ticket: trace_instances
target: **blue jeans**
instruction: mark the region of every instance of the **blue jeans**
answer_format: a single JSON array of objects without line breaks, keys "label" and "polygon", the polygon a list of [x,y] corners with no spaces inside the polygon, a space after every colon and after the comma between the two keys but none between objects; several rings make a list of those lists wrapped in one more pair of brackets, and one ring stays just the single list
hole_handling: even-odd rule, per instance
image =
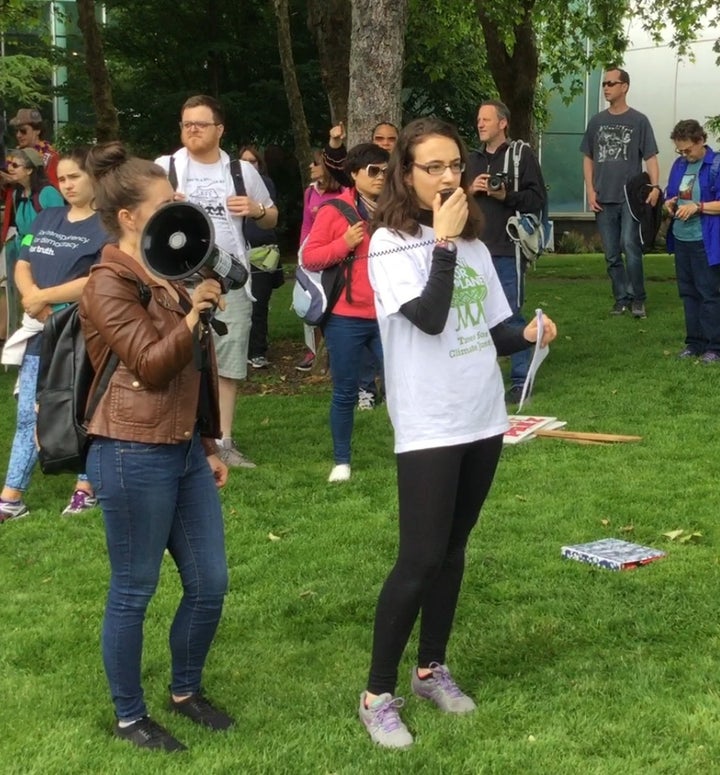
[{"label": "blue jeans", "polygon": [[357,401],[359,379],[364,349],[369,347],[377,364],[381,366],[383,361],[379,330],[377,320],[331,314],[324,328],[324,335],[329,356],[330,370],[333,383],[333,392],[330,411],[330,423],[333,442],[335,464],[349,464],[351,456],[351,440],[354,418],[354,411]]},{"label": "blue jeans", "polygon": [[[605,254],[608,275],[611,281],[613,296],[617,302],[629,303],[634,300],[643,302],[647,299],[644,284],[643,256],[638,223],[632,218],[627,203],[601,203],[602,211],[596,213],[596,222]],[[626,266],[623,262],[621,252],[625,252]]]},{"label": "blue jeans", "polygon": [[227,583],[223,520],[217,488],[198,435],[190,441],[179,444],[149,444],[97,438],[91,442],[87,462],[87,471],[103,511],[111,574],[102,632],[103,660],[117,717],[122,720],[133,720],[147,714],[141,682],[141,664],[144,621],[147,607],[157,587],[164,551],[168,549],[178,569],[183,587],[183,594],[172,624],[169,637],[172,665],[171,691],[178,695],[194,693],[200,689],[202,670],[220,619]]},{"label": "blue jeans", "polygon": [[706,252],[702,241],[682,241],[675,239],[675,266],[679,295],[683,302],[686,330],[685,342],[687,347],[699,354],[709,351],[720,353],[720,266],[709,266]]},{"label": "blue jeans", "polygon": [[28,488],[30,480],[38,455],[35,440],[36,416],[35,405],[39,363],[39,356],[25,354],[19,372],[19,386],[16,428],[13,440],[5,483],[6,487],[12,488],[24,492]]},{"label": "blue jeans", "polygon": [[[526,322],[522,314],[521,309],[524,302],[524,266],[518,274],[516,256],[493,256],[493,263],[509,305],[513,314],[506,322],[514,327],[525,329]],[[510,355],[510,377],[511,387],[522,387],[525,382],[529,368],[532,350],[528,349]]]}]

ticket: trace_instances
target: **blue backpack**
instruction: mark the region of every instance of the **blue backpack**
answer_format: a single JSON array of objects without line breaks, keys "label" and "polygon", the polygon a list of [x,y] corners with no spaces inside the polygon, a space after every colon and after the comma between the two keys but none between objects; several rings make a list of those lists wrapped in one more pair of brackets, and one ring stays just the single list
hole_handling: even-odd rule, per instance
[{"label": "blue backpack", "polygon": [[[337,264],[319,271],[311,271],[302,266],[302,252],[308,238],[305,238],[298,252],[298,265],[295,272],[295,283],[293,289],[292,308],[305,324],[323,327],[344,289],[348,301],[352,301],[351,293],[350,272],[355,257],[354,252]],[[345,201],[336,199],[324,203],[321,207],[332,206],[341,212],[350,226],[362,220],[357,212]]]}]

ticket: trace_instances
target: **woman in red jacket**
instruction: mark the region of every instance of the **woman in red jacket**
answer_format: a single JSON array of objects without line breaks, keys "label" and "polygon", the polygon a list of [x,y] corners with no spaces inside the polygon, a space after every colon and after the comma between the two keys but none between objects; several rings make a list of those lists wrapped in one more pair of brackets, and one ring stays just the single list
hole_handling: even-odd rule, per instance
[{"label": "woman in red jacket", "polygon": [[303,264],[308,270],[317,271],[346,261],[346,285],[323,329],[329,355],[333,389],[330,416],[334,453],[334,466],[327,481],[340,482],[350,479],[351,440],[362,354],[366,347],[372,351],[378,364],[382,364],[382,352],[372,289],[368,277],[369,236],[366,222],[372,217],[377,198],[383,188],[389,155],[387,151],[371,143],[356,145],[349,152],[344,166],[355,184],[337,197],[338,201],[350,206],[361,219],[352,226],[340,209],[326,204],[319,210],[303,251]]}]

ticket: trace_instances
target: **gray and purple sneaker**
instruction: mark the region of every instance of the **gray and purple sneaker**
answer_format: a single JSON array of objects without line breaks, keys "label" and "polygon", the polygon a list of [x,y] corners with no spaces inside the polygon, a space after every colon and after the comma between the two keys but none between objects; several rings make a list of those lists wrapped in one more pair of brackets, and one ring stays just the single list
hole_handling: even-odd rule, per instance
[{"label": "gray and purple sneaker", "polygon": [[401,719],[398,712],[404,704],[404,700],[399,697],[394,697],[389,693],[382,693],[366,707],[366,691],[360,695],[359,716],[374,743],[386,748],[402,749],[411,746],[413,742],[413,737]]},{"label": "gray and purple sneaker", "polygon": [[443,712],[454,713],[467,713],[475,710],[476,706],[473,700],[462,692],[453,679],[446,665],[433,662],[428,666],[432,673],[426,678],[421,679],[417,674],[417,670],[413,667],[411,681],[412,692],[419,697],[433,701]]}]

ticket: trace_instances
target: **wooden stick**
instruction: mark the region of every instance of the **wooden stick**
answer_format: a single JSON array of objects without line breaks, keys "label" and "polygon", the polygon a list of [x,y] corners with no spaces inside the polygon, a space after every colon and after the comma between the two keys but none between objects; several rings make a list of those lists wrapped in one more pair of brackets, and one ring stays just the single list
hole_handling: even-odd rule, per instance
[{"label": "wooden stick", "polygon": [[573,440],[593,441],[598,442],[635,442],[643,440],[641,436],[608,434],[603,433],[577,432],[561,430],[548,430],[542,428],[533,432],[536,436]]}]

